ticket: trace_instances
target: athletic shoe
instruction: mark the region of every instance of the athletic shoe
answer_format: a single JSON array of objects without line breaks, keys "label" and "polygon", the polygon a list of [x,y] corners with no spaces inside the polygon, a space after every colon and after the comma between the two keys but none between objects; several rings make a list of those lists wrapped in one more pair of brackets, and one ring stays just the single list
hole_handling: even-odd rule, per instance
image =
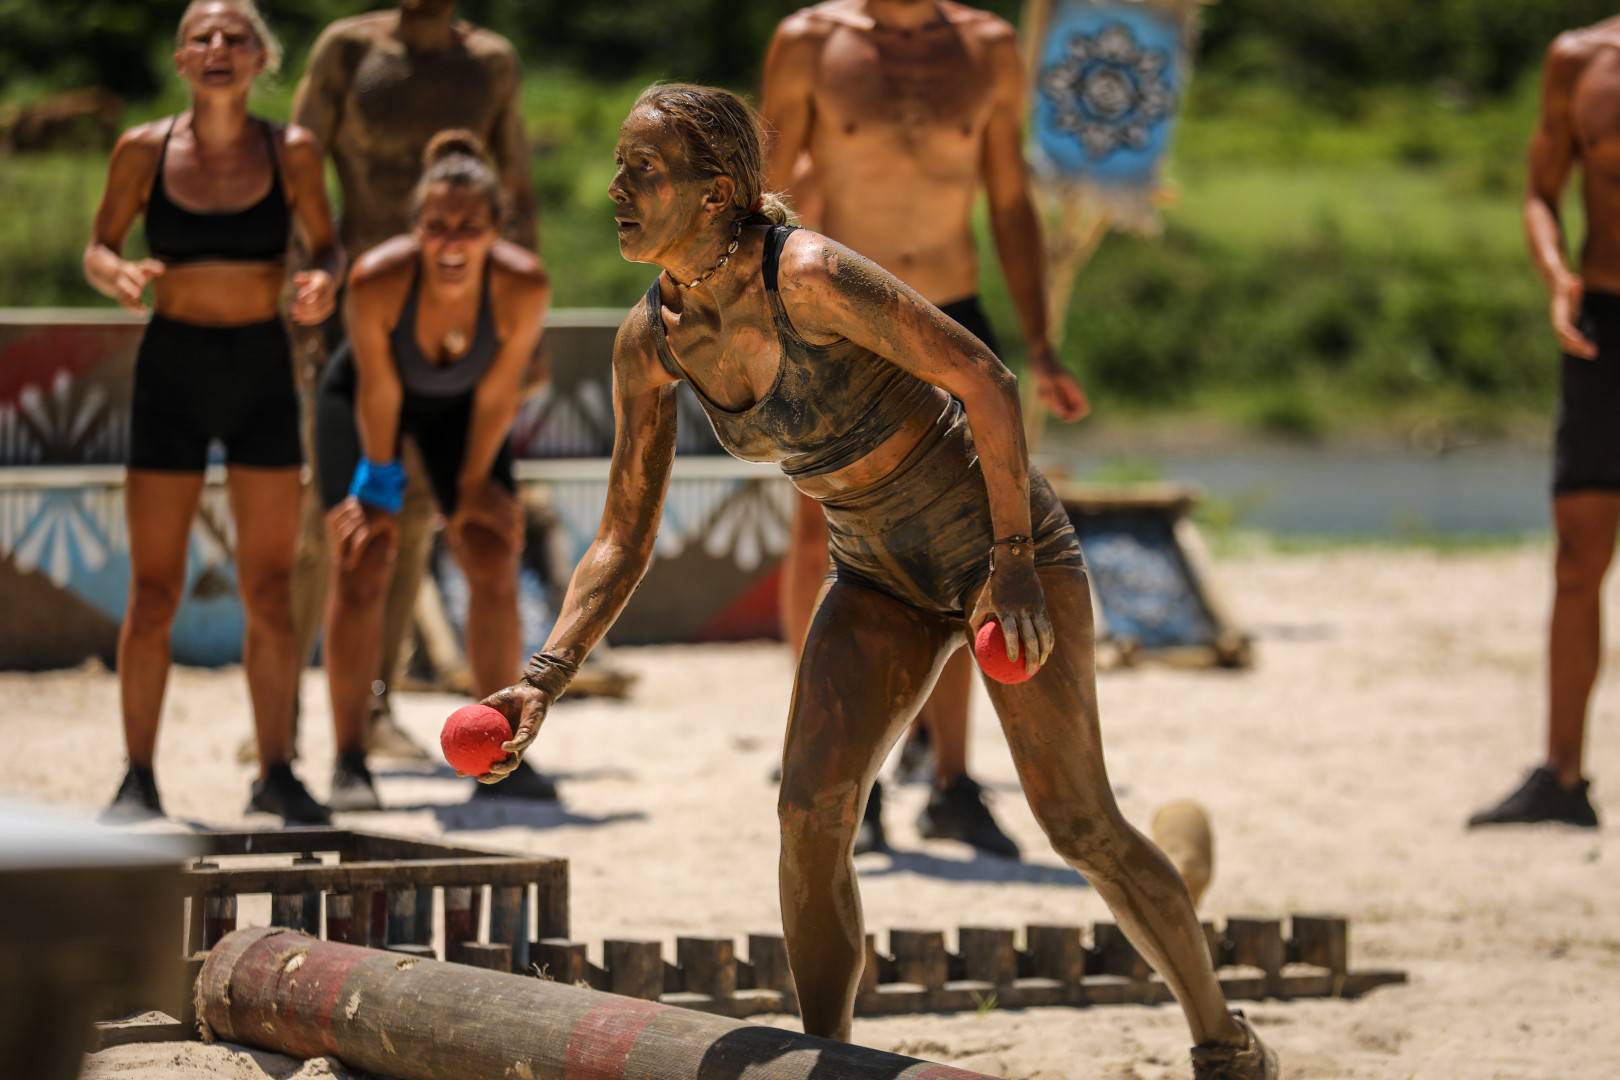
[{"label": "athletic shoe", "polygon": [[862,819],[856,834],[853,853],[857,855],[888,851],[889,847],[882,822],[883,789],[881,781],[874,781]]},{"label": "athletic shoe", "polygon": [[1572,789],[1564,789],[1552,767],[1542,766],[1532,771],[1520,787],[1497,804],[1474,814],[1468,821],[1468,827],[1529,823],[1552,822],[1595,829],[1600,822],[1588,796],[1588,783],[1584,778]]},{"label": "athletic shoe", "polygon": [[526,762],[520,762],[516,769],[503,780],[494,784],[477,783],[473,798],[518,799],[538,801],[557,801],[559,796],[555,783],[541,774]]},{"label": "athletic shoe", "polygon": [[149,767],[139,767],[130,765],[114,798],[98,818],[106,824],[126,824],[149,820],[160,819],[165,816],[156,786],[153,770]]},{"label": "athletic shoe", "polygon": [[366,759],[365,751],[350,751],[341,753],[334,767],[329,804],[333,811],[369,811],[382,809]]},{"label": "athletic shoe", "polygon": [[1016,860],[1019,856],[1019,849],[1016,843],[1002,831],[989,810],[982,787],[970,777],[963,773],[945,789],[935,789],[917,822],[920,835],[929,839],[949,839],[964,842],[978,850]]},{"label": "athletic shoe", "polygon": [[1194,1046],[1191,1052],[1194,1080],[1278,1080],[1281,1075],[1277,1057],[1264,1043],[1240,1011],[1234,1010],[1232,1015],[1247,1035],[1247,1043],[1242,1049],[1218,1044]]},{"label": "athletic shoe", "polygon": [[270,767],[262,778],[253,781],[247,811],[271,813],[281,817],[287,825],[330,825],[330,811],[311,796],[293,772],[289,764],[281,763]]},{"label": "athletic shoe", "polygon": [[392,711],[388,690],[374,691],[366,732],[366,750],[375,756],[412,760],[432,760],[431,754],[399,726]]},{"label": "athletic shoe", "polygon": [[935,762],[930,729],[925,725],[917,725],[902,746],[895,774],[897,780],[902,783],[932,784],[935,773]]}]

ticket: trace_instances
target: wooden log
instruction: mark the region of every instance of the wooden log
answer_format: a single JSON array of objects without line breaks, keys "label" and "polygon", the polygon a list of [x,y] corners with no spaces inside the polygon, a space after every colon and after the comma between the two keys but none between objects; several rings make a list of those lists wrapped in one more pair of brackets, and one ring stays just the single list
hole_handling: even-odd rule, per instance
[{"label": "wooden log", "polygon": [[450,956],[450,961],[463,965],[505,973],[512,973],[511,949],[506,943],[482,943],[473,941],[461,943]]},{"label": "wooden log", "polygon": [[1287,950],[1287,957],[1290,961],[1323,967],[1336,976],[1342,976],[1348,972],[1348,920],[1341,917],[1295,914],[1291,918],[1291,935]]},{"label": "wooden log", "polygon": [[894,958],[896,970],[896,981],[918,985],[930,990],[942,988],[948,978],[948,960],[942,931],[896,930],[890,932],[890,950]]},{"label": "wooden log", "polygon": [[462,944],[478,940],[482,889],[470,886],[448,886],[443,889],[444,923],[444,957],[451,960],[455,948]]},{"label": "wooden log", "polygon": [[1234,918],[1227,919],[1225,931],[1229,959],[1232,963],[1260,969],[1264,973],[1267,996],[1285,997],[1282,970],[1286,955],[1280,920],[1264,918]]},{"label": "wooden log", "polygon": [[212,949],[224,936],[237,929],[237,902],[234,896],[227,897],[209,897],[204,902],[204,950]]},{"label": "wooden log", "polygon": [[1094,923],[1092,958],[1096,968],[1093,974],[1115,975],[1134,981],[1144,981],[1151,975],[1151,968],[1131,944],[1117,924],[1109,922]]},{"label": "wooden log", "polygon": [[959,949],[963,962],[964,977],[969,980],[983,981],[999,987],[1009,985],[1017,978],[1017,959],[1015,945],[1015,933],[1012,929],[964,927],[959,930]]},{"label": "wooden log", "polygon": [[354,913],[355,907],[355,898],[349,893],[329,893],[326,897],[326,939],[345,944],[357,944]]},{"label": "wooden log", "polygon": [[436,959],[436,953],[432,945],[426,945],[418,943],[402,943],[388,946],[387,951],[419,959]]},{"label": "wooden log", "polygon": [[591,986],[591,973],[586,944],[559,939],[543,939],[536,943],[531,953],[531,957],[540,970],[540,976],[566,985]]},{"label": "wooden log", "polygon": [[1082,944],[1080,927],[1071,925],[1032,925],[1025,928],[1030,977],[1051,979],[1062,983],[1080,985],[1084,976],[1087,959],[1087,951]]},{"label": "wooden log", "polygon": [[425,960],[400,969],[395,956],[278,930],[250,929],[231,936],[210,956],[199,983],[202,1018],[211,1037],[306,1059],[330,1053],[352,1069],[408,1080],[447,1080],[489,1076],[589,1077],[593,1080],[694,1080],[743,1075],[761,1080],[985,1080],[981,1074],[646,1001],[634,1001],[558,983]]},{"label": "wooden log", "polygon": [[796,993],[784,939],[781,935],[767,934],[749,934],[748,939],[748,956],[754,972],[754,985],[757,989],[777,991],[790,996]]},{"label": "wooden log", "polygon": [[604,941],[604,964],[607,974],[607,985],[610,993],[657,1002],[664,989],[664,966],[659,941],[620,940]]},{"label": "wooden log", "polygon": [[703,994],[719,998],[733,997],[737,989],[737,967],[734,952],[734,942],[728,938],[678,937],[676,943],[677,962],[682,978],[682,988],[685,992]]},{"label": "wooden log", "polygon": [[506,944],[512,952],[513,971],[527,971],[529,965],[528,896],[527,885],[497,886],[491,889],[489,940]]}]

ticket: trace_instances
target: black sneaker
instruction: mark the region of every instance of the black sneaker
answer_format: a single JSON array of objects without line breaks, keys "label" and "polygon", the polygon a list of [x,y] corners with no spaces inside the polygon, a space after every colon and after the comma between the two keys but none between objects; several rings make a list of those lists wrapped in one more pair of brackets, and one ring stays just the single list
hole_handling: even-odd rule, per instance
[{"label": "black sneaker", "polygon": [[329,804],[332,811],[369,811],[382,809],[363,749],[341,752],[334,767]]},{"label": "black sneaker", "polygon": [[310,795],[286,762],[269,767],[264,777],[253,782],[247,810],[274,814],[281,817],[287,825],[330,825],[330,811]]},{"label": "black sneaker", "polygon": [[153,770],[149,767],[139,767],[130,765],[114,798],[98,818],[105,824],[127,824],[163,818],[165,814],[156,788]]},{"label": "black sneaker", "polygon": [[883,787],[881,781],[875,780],[871,789],[862,820],[857,830],[853,852],[856,855],[878,852],[884,852],[889,850],[882,820]]},{"label": "black sneaker", "polygon": [[970,777],[963,773],[945,789],[935,789],[918,820],[918,830],[923,837],[931,839],[950,839],[964,842],[981,851],[1013,859],[1019,858],[1019,849],[1016,843],[1001,830],[986,805],[982,787]]},{"label": "black sneaker", "polygon": [[555,783],[541,774],[526,762],[520,762],[516,769],[499,783],[491,784],[478,783],[472,796],[476,799],[517,799],[553,802],[558,800],[558,791]]},{"label": "black sneaker", "polygon": [[1468,827],[1529,823],[1552,822],[1593,829],[1600,823],[1588,796],[1588,783],[1584,778],[1572,789],[1565,789],[1559,781],[1556,773],[1550,766],[1541,766],[1532,771],[1520,787],[1497,804],[1473,815],[1468,822]]},{"label": "black sneaker", "polygon": [[935,761],[933,752],[931,731],[927,725],[921,724],[914,728],[902,747],[895,774],[900,783],[932,784],[935,773]]}]

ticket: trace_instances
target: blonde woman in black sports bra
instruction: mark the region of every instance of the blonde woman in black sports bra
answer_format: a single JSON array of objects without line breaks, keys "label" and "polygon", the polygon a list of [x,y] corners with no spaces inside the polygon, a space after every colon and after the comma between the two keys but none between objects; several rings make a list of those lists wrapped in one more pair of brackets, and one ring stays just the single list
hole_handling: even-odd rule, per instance
[{"label": "blonde woman in black sports bra", "polygon": [[[333,810],[372,810],[380,806],[365,756],[364,735],[373,675],[380,667],[386,592],[395,556],[406,475],[398,457],[403,436],[415,441],[446,524],[446,538],[469,583],[468,651],[476,693],[487,694],[508,683],[522,660],[516,583],[523,531],[507,437],[522,396],[522,379],[538,342],[551,293],[538,256],[498,236],[503,210],[498,178],[475,134],[452,129],[436,136],[424,151],[424,171],[414,192],[414,230],[373,248],[356,261],[344,308],[350,340],[328,363],[315,404],[319,483],[333,565],[324,645],[338,752],[330,797]],[[545,782],[525,765],[513,791]]]},{"label": "blonde woman in black sports bra", "polygon": [[[341,261],[325,192],[320,150],[308,132],[294,126],[279,128],[247,113],[254,79],[279,63],[279,49],[251,0],[200,0],[188,6],[179,24],[174,64],[192,92],[188,111],[124,133],[112,154],[108,182],[83,261],[91,285],[133,312],[147,313],[142,297],[150,287],[154,306],[136,361],[126,488],[132,581],[117,650],[128,768],[107,817],[125,821],[164,814],[152,768],[170,657],[170,628],[184,589],[187,545],[212,441],[223,442],[236,535],[234,556],[246,623],[244,661],[258,743],[260,774],[251,791],[249,809],[277,813],[290,822],[321,823],[329,817],[290,771],[291,726],[300,662],[292,635],[289,583],[294,550],[301,455],[291,359],[280,310],[285,257],[293,225],[301,230],[318,269],[299,274],[289,315],[299,323],[317,324],[331,312]],[[130,226],[143,211],[149,258],[134,263],[121,255]]]},{"label": "blonde woman in black sports bra", "polygon": [[868,791],[882,761],[931,688],[945,657],[989,616],[1006,628],[1010,654],[1026,655],[1040,670],[1021,685],[987,684],[1030,804],[1058,854],[1084,874],[1181,1003],[1193,1035],[1195,1074],[1247,1080],[1275,1077],[1277,1063],[1242,1019],[1227,1010],[1187,889],[1168,859],[1120,815],[1105,771],[1097,717],[1090,596],[1078,542],[1049,484],[1028,466],[1014,378],[982,343],[882,268],[820,235],[785,227],[786,209],[762,191],[758,121],[726,91],[676,85],[647,89],[621,128],[613,183],[621,253],[663,271],[620,328],[613,363],[616,436],[607,503],[597,537],[576,571],[548,646],[531,660],[521,683],[487,699],[516,725],[511,757],[483,780],[497,783],[534,738],[549,708],[630,598],[649,561],[674,453],[677,381],[692,385],[727,450],[748,460],[773,461],[828,512],[833,566],[801,656],[788,721],[779,804],[781,901],[790,959],[807,1033],[847,1040],[865,950],[852,847]]}]

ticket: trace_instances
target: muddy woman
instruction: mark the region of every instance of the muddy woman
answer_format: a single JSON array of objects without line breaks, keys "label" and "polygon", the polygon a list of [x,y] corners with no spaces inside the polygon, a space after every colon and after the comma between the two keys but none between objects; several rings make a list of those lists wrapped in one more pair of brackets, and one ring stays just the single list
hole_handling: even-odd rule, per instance
[{"label": "muddy woman", "polygon": [[674,454],[677,382],[692,386],[727,451],[744,460],[773,462],[827,513],[832,563],[800,658],[787,726],[780,797],[780,894],[790,960],[807,1033],[848,1040],[865,947],[852,850],[868,792],[880,764],[933,686],[945,659],[987,618],[1000,620],[1010,656],[1039,669],[1024,683],[989,687],[1031,808],[1059,854],[1089,879],[1134,944],[1164,978],[1188,1016],[1196,1076],[1244,1080],[1277,1077],[1276,1059],[1224,1001],[1186,887],[1164,855],[1122,818],[1104,768],[1094,685],[1093,628],[1085,569],[1076,537],[1049,484],[1028,466],[1014,377],[979,340],[887,271],[823,236],[787,225],[786,207],[763,191],[759,121],[726,90],[662,84],[643,92],[621,128],[612,185],[621,254],[662,271],[619,330],[613,362],[616,435],[607,502],[597,536],[574,574],[556,628],[519,683],[486,699],[515,723],[510,757],[481,780],[498,783],[513,767],[585,656],[621,612],[649,563]]}]

